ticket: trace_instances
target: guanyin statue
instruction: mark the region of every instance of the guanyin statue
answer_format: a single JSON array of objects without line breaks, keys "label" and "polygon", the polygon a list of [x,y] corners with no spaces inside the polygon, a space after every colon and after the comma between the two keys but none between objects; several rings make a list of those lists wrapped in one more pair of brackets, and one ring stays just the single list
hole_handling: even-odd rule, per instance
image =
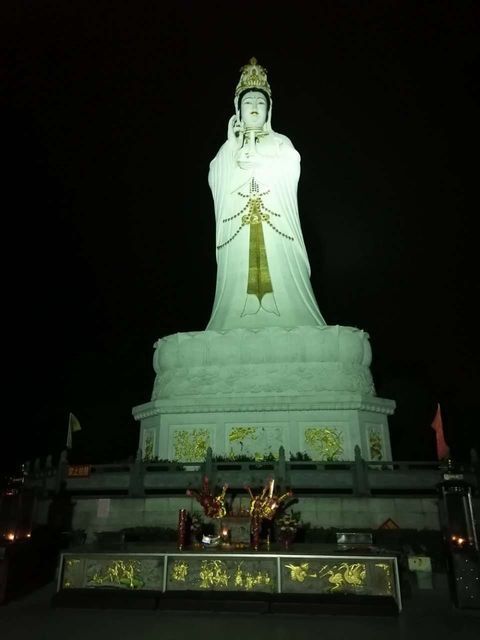
[{"label": "guanyin statue", "polygon": [[[248,454],[255,457],[278,454],[280,445],[287,451],[305,451],[315,460],[333,456],[352,461],[358,444],[365,459],[391,459],[387,417],[394,411],[395,402],[377,397],[370,369],[372,355],[368,334],[355,327],[325,324],[310,284],[310,268],[299,219],[297,193],[301,158],[288,138],[271,129],[272,97],[265,70],[253,57],[243,69],[235,93],[235,114],[229,120],[227,138],[210,165],[209,180],[215,205],[217,270],[216,291],[212,314],[206,330],[165,335],[155,344],[154,365],[156,376],[150,402],[134,408],[134,416],[141,421],[140,448],[159,458],[192,461],[204,460],[208,446],[218,455]],[[237,430],[244,431],[240,443]]]},{"label": "guanyin statue", "polygon": [[229,119],[227,141],[223,144],[210,165],[209,182],[215,204],[217,273],[215,300],[212,313],[207,329],[224,330],[239,328],[322,326],[326,324],[319,310],[310,282],[310,268],[298,214],[297,189],[300,173],[300,156],[288,138],[274,131],[271,126],[272,106],[271,92],[265,69],[253,58],[241,70],[241,76],[235,92],[235,115]]}]

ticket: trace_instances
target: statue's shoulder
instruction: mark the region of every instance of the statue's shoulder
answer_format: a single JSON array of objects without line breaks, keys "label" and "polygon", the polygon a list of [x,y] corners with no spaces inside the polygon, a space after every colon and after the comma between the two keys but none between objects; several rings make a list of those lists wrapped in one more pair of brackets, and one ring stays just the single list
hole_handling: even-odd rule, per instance
[{"label": "statue's shoulder", "polygon": [[213,159],[211,160],[210,165],[210,169],[220,162],[224,161],[232,155],[231,152],[228,141],[225,141],[220,147],[217,152]]},{"label": "statue's shoulder", "polygon": [[283,157],[287,157],[291,159],[296,162],[300,161],[300,154],[294,146],[290,139],[286,136],[280,133],[274,132],[274,136],[279,152]]},{"label": "statue's shoulder", "polygon": [[274,136],[278,143],[286,146],[292,148],[294,148],[294,146],[289,138],[283,134],[277,133],[279,132],[274,132]]}]

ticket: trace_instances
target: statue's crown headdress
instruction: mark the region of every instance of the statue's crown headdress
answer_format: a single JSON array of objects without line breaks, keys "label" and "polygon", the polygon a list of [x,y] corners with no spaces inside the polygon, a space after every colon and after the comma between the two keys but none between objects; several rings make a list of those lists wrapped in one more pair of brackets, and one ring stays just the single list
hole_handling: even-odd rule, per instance
[{"label": "statue's crown headdress", "polygon": [[247,65],[243,66],[240,70],[241,72],[241,76],[236,88],[235,97],[236,97],[242,92],[246,90],[264,90],[271,98],[271,89],[267,79],[267,73],[265,68],[258,64],[256,58],[252,57]]}]

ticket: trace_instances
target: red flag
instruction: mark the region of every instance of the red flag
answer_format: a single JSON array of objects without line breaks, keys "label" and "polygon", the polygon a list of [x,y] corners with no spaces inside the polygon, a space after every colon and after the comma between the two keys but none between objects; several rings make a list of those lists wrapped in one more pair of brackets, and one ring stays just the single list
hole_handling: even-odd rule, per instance
[{"label": "red flag", "polygon": [[436,433],[436,438],[437,456],[439,460],[445,459],[449,457],[450,451],[448,446],[445,440],[443,429],[443,423],[441,413],[440,405],[441,404],[437,403],[437,410],[433,421],[431,426]]}]

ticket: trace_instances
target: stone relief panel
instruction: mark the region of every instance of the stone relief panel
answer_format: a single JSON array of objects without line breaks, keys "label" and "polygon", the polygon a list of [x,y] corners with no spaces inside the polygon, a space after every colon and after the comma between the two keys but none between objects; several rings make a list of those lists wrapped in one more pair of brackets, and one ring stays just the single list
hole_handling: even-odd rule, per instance
[{"label": "stone relief panel", "polygon": [[237,558],[202,558],[174,556],[168,561],[167,590],[180,591],[184,590],[199,591],[203,590],[214,591],[255,591],[275,593],[277,587],[277,578],[276,561],[272,558],[255,558],[251,557]]},{"label": "stone relief panel", "polygon": [[370,426],[368,429],[368,436],[369,458],[371,460],[381,460],[385,457],[384,453],[384,449],[382,432],[380,428],[376,426]]},{"label": "stone relief panel", "polygon": [[210,427],[194,426],[186,426],[170,427],[170,445],[169,449],[171,453],[170,457],[175,460],[185,462],[200,462],[205,460],[208,447],[212,446],[212,430]]},{"label": "stone relief panel", "polygon": [[148,461],[149,460],[153,460],[155,456],[155,429],[151,428],[152,429],[145,429],[143,436],[143,445],[142,449],[143,453],[143,459]]},{"label": "stone relief panel", "polygon": [[331,461],[342,460],[344,452],[344,433],[341,428],[333,426],[312,426],[304,428],[304,436],[305,450],[310,456],[314,460]]},{"label": "stone relief panel", "polygon": [[284,427],[277,424],[266,425],[236,424],[234,425],[226,425],[226,445],[225,450],[230,458],[235,458],[241,456],[249,456],[259,460],[272,456],[277,460],[280,446],[285,446],[284,439]]},{"label": "stone relief panel", "polygon": [[102,554],[98,557],[91,557],[87,554],[82,554],[81,558],[70,557],[64,560],[61,583],[63,589],[78,589],[91,588],[129,590],[161,590],[163,586],[164,558],[160,556],[146,556],[134,558],[124,555],[115,556]]}]

